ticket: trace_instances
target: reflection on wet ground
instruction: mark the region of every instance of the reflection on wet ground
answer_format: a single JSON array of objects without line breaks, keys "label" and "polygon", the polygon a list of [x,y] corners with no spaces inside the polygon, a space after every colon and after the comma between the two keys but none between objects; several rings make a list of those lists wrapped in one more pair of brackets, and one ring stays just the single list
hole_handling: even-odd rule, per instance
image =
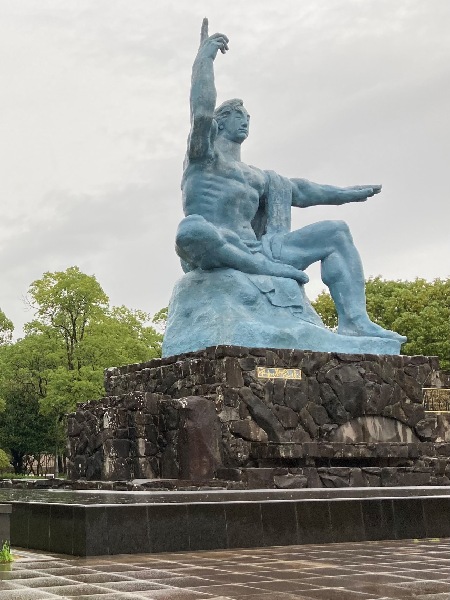
[{"label": "reflection on wet ground", "polygon": [[10,569],[0,571],[0,600],[36,600],[70,598],[81,600],[158,600],[235,600],[395,600],[410,598],[417,600],[450,600],[450,539],[391,541],[243,549],[239,550],[129,555],[118,555],[111,557],[76,558],[15,550],[17,558]]}]

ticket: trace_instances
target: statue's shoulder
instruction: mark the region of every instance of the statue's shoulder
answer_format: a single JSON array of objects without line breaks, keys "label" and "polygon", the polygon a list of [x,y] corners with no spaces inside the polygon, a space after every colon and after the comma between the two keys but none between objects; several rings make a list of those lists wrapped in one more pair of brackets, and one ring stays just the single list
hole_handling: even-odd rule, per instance
[{"label": "statue's shoulder", "polygon": [[290,179],[277,173],[276,171],[270,170],[264,170],[263,172],[266,179],[266,184],[267,194],[274,192],[283,193],[283,195],[290,196],[292,193],[292,183]]}]

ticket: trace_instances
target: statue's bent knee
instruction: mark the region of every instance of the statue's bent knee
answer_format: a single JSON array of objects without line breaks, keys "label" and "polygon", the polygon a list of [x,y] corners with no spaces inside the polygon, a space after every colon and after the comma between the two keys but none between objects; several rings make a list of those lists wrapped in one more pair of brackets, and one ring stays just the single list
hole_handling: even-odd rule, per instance
[{"label": "statue's bent knee", "polygon": [[196,263],[200,257],[213,248],[218,246],[222,241],[220,234],[215,226],[199,215],[189,215],[181,221],[176,234],[176,251],[179,256],[190,263]]},{"label": "statue's bent knee", "polygon": [[328,222],[330,227],[330,233],[338,239],[349,242],[354,242],[348,225],[345,221],[339,220],[333,220]]}]

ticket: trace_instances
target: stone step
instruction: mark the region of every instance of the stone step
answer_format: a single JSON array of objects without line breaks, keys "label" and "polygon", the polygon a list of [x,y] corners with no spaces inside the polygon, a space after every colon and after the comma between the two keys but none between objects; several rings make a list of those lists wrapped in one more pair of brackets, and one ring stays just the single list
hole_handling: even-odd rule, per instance
[{"label": "stone step", "polygon": [[280,545],[319,544],[355,541],[432,538],[450,537],[450,488],[385,488],[359,489],[339,490],[278,490],[182,492],[132,492],[125,505],[123,498],[125,493],[96,492],[96,504],[88,504],[89,492],[79,492],[72,504],[64,503],[59,492],[57,502],[12,502],[11,541],[14,546],[81,556],[192,551],[216,549],[249,548]]}]

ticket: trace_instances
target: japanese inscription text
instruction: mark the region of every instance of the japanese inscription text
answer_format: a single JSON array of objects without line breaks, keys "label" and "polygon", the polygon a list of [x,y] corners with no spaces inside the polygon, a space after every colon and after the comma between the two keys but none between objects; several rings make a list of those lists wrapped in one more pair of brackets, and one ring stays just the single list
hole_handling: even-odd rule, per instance
[{"label": "japanese inscription text", "polygon": [[450,413],[450,389],[446,388],[423,388],[423,403],[425,411],[434,412],[446,412]]},{"label": "japanese inscription text", "polygon": [[302,380],[302,373],[301,369],[295,368],[289,368],[267,367],[256,367],[256,374],[258,378],[265,379],[281,379]]}]

